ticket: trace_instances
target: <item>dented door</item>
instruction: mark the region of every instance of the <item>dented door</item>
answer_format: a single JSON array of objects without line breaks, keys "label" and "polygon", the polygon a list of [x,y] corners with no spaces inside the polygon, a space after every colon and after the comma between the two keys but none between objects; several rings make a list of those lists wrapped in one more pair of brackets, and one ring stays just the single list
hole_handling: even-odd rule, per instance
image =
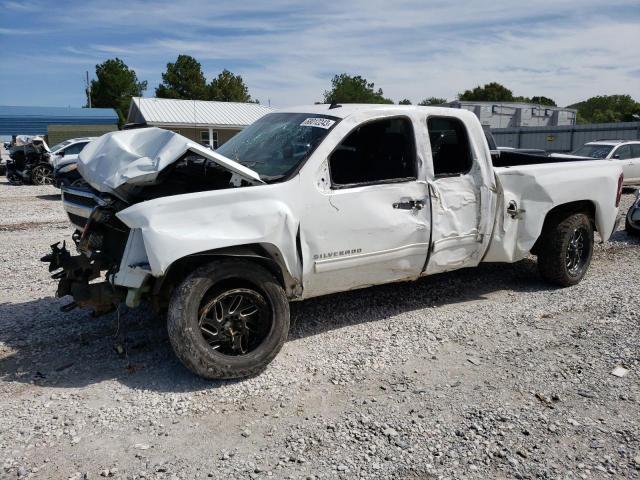
[{"label": "dented door", "polygon": [[458,118],[442,116],[435,116],[427,118],[427,123],[434,173],[434,178],[429,183],[432,211],[432,239],[426,274],[448,271],[477,265],[480,261],[486,244],[482,219],[481,204],[483,180],[482,169],[483,163],[478,161],[478,153],[473,147],[470,133],[464,123]]},{"label": "dented door", "polygon": [[316,188],[308,198],[310,213],[301,220],[301,241],[304,270],[303,277],[305,297],[396,281],[415,279],[421,274],[425,264],[429,245],[430,211],[427,182],[419,179],[416,145],[412,122],[408,117],[386,117],[382,119],[366,121],[353,128],[326,158],[316,176]]}]

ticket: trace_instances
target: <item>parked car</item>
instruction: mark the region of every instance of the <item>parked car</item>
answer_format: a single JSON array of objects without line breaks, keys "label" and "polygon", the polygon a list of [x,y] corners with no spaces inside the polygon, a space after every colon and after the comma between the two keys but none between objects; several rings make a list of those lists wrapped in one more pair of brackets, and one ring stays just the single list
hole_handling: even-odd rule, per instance
[{"label": "parked car", "polygon": [[634,202],[627,212],[625,222],[625,229],[630,235],[640,236],[640,189],[636,193],[636,198]]},{"label": "parked car", "polygon": [[53,168],[54,181],[55,185],[59,187],[63,185],[67,186],[75,184],[79,182],[83,182],[81,177],[77,170],[77,163],[78,155],[86,145],[97,137],[82,137],[67,140],[57,145],[52,148],[51,161]]},{"label": "parked car", "polygon": [[52,169],[50,163],[50,150],[46,142],[42,137],[36,136],[33,137],[20,135],[16,137],[9,151],[9,158],[6,164],[6,175],[9,182],[14,185],[21,185],[24,183],[39,185],[44,185],[51,184],[53,180]]},{"label": "parked car", "polygon": [[589,142],[569,154],[561,154],[557,153],[551,154],[552,157],[570,159],[580,158],[587,159],[603,159],[617,161],[622,167],[624,175],[624,185],[636,185],[640,184],[640,141],[626,140],[598,140],[600,141]]},{"label": "parked car", "polygon": [[81,305],[103,314],[123,302],[134,308],[144,299],[167,315],[169,337],[175,353],[190,370],[206,378],[236,378],[259,373],[278,354],[289,330],[289,302],[378,284],[414,280],[422,276],[474,266],[482,262],[518,262],[530,253],[536,255],[541,277],[552,285],[567,287],[577,284],[585,275],[592,258],[595,229],[605,242],[615,228],[622,187],[622,170],[618,164],[606,161],[568,162],[524,153],[518,165],[494,166],[489,146],[477,116],[463,109],[388,105],[314,105],[265,115],[214,151],[170,131],[152,128],[107,133],[85,147],[78,159],[78,170],[90,186],[80,189],[63,187],[63,205],[77,230],[73,237],[78,252],[77,256],[57,244],[43,259],[59,281],[57,296],[73,295],[65,311]]},{"label": "parked car", "polygon": [[6,168],[7,162],[10,158],[9,153],[10,146],[10,142],[3,142],[0,146],[0,175],[6,175]]}]

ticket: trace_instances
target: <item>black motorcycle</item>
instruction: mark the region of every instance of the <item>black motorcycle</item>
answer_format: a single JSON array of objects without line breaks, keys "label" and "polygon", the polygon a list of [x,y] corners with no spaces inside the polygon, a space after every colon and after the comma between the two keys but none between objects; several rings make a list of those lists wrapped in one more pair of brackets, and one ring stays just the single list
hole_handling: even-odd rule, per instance
[{"label": "black motorcycle", "polygon": [[48,185],[53,183],[53,170],[49,161],[50,156],[44,144],[41,140],[35,140],[28,144],[11,147],[9,154],[10,158],[7,162],[6,169],[6,176],[10,184],[15,185],[29,184],[42,185]]}]

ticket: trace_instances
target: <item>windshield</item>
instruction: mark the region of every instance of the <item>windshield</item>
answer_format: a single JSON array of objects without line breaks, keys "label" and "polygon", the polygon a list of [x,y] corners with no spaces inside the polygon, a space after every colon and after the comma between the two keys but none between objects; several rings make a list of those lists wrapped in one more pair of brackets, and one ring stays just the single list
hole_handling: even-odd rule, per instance
[{"label": "windshield", "polygon": [[257,172],[264,181],[274,181],[284,178],[310,156],[315,149],[339,120],[338,118],[320,114],[292,113],[272,113],[264,116],[240,132],[216,150],[216,152]]},{"label": "windshield", "polygon": [[601,159],[606,158],[611,151],[614,146],[608,145],[595,145],[585,145],[572,152],[572,155],[586,157]]},{"label": "windshield", "polygon": [[60,149],[72,143],[73,142],[69,140],[65,140],[65,141],[59,143],[50,148],[51,152],[56,152]]}]

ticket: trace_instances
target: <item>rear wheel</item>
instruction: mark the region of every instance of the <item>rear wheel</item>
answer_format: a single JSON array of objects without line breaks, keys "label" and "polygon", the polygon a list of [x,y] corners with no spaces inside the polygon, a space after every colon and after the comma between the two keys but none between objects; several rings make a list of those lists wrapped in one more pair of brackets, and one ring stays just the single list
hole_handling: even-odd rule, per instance
[{"label": "rear wheel", "polygon": [[589,217],[581,212],[564,217],[558,217],[548,225],[542,233],[541,242],[538,252],[538,265],[541,276],[550,283],[565,287],[579,283],[587,272],[593,254],[594,234],[592,223]]},{"label": "rear wheel", "polygon": [[31,180],[33,184],[38,185],[49,185],[53,184],[53,172],[50,166],[46,165],[38,165],[34,167],[31,173]]},{"label": "rear wheel", "polygon": [[199,268],[186,278],[173,292],[169,306],[167,323],[170,341],[177,356],[185,366],[198,375],[210,379],[238,378],[258,374],[275,358],[287,337],[289,328],[289,305],[284,291],[272,274],[257,264],[239,259],[220,259]]}]

